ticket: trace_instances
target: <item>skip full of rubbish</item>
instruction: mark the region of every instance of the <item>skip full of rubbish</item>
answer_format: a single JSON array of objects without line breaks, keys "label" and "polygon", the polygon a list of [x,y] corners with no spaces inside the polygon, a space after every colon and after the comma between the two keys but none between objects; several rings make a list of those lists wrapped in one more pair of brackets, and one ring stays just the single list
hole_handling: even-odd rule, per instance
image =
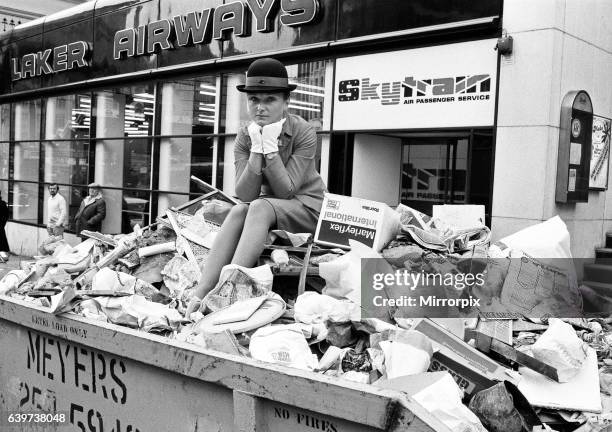
[{"label": "skip full of rubbish", "polygon": [[[217,231],[235,201],[220,199],[194,200],[177,209],[171,209],[154,224],[121,236],[87,232],[87,240],[73,248],[60,239],[50,239],[40,246],[41,256],[21,270],[10,271],[0,281],[0,294],[46,307],[54,314],[78,314],[86,318],[155,333],[217,351],[368,384],[403,391],[435,415],[452,430],[479,431],[603,431],[612,421],[612,310],[587,318],[573,313],[582,308],[590,291],[579,288],[575,272],[557,266],[555,259],[570,259],[569,234],[562,220],[557,217],[491,244],[491,231],[485,226],[483,206],[435,206],[432,217],[403,205],[394,210],[385,205],[331,194],[327,195],[314,238],[310,233],[271,232],[257,267],[225,266],[216,287],[203,298],[199,310],[186,313]],[[448,298],[461,299],[473,294],[492,308],[490,312],[465,316],[448,307],[448,318],[430,317],[427,308],[420,310],[421,316],[407,316],[394,307],[370,308],[362,290],[363,274],[393,274],[399,270],[413,274],[463,274],[482,270],[489,284],[435,287]],[[391,283],[379,292],[387,299],[397,298]],[[551,308],[572,318],[553,318],[543,312]]]}]

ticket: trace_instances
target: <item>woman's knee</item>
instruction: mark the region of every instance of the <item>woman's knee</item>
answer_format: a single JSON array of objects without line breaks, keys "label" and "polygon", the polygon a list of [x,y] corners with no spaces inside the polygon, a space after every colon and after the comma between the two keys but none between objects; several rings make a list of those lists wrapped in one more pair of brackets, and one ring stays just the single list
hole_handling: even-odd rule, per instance
[{"label": "woman's knee", "polygon": [[273,223],[275,219],[275,214],[274,210],[272,206],[269,202],[264,199],[257,199],[252,201],[248,207],[248,218],[254,218],[259,221],[265,221],[269,224]]},{"label": "woman's knee", "polygon": [[231,209],[225,221],[230,220],[244,221],[246,217],[249,210],[249,205],[243,203],[239,203],[241,204],[234,205]]}]

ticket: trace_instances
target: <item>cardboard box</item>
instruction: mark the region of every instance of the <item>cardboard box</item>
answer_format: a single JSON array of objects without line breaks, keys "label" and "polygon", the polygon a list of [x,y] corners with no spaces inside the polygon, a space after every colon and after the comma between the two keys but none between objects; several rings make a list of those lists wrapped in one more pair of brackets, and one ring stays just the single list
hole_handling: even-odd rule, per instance
[{"label": "cardboard box", "polygon": [[428,319],[421,319],[416,322],[412,328],[425,334],[431,339],[434,349],[434,353],[429,368],[429,372],[447,371],[451,374],[459,386],[465,393],[465,400],[469,400],[478,391],[491,387],[497,381],[513,381],[512,376],[506,373],[504,367],[469,345],[449,331]]},{"label": "cardboard box", "polygon": [[325,194],[323,203],[315,234],[315,242],[322,245],[349,249],[349,239],[353,239],[379,251],[395,237],[399,229],[399,214],[385,204],[373,201],[333,194]]}]

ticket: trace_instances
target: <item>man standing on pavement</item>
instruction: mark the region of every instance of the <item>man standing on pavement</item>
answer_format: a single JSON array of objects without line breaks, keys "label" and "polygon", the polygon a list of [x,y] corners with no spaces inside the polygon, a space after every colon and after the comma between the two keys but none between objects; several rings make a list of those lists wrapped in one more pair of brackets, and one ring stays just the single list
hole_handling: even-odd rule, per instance
[{"label": "man standing on pavement", "polygon": [[47,225],[47,229],[49,236],[58,236],[63,237],[64,228],[68,220],[67,204],[64,198],[59,192],[59,188],[57,184],[52,184],[48,187],[50,196],[48,199],[47,209],[48,213]]}]

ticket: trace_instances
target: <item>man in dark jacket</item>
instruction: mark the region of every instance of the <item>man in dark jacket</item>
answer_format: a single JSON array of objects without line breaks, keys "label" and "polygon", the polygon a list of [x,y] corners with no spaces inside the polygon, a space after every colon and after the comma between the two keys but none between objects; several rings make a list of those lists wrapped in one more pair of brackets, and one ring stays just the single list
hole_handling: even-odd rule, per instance
[{"label": "man in dark jacket", "polygon": [[102,222],[106,215],[106,205],[102,195],[102,189],[100,185],[96,183],[92,183],[88,186],[89,190],[89,195],[84,198],[75,217],[76,232],[79,236],[82,230],[95,231],[101,232]]},{"label": "man in dark jacket", "polygon": [[1,190],[0,192],[0,253],[5,252],[9,252],[9,247],[8,242],[4,228],[9,218],[9,211],[7,203],[2,199]]}]

